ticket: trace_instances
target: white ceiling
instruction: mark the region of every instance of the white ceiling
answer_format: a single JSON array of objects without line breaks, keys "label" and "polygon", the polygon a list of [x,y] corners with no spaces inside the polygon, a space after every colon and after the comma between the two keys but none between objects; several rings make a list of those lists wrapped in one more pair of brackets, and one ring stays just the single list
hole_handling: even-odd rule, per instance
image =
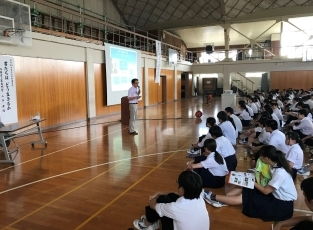
[{"label": "white ceiling", "polygon": [[[135,1],[131,0],[111,0],[120,13],[126,24],[140,29],[147,30],[165,29],[170,30],[182,37],[188,48],[202,47],[208,44],[213,44],[216,46],[224,46],[224,37],[222,25],[229,24],[235,29],[239,31],[250,39],[255,39],[277,21],[288,20],[302,29],[312,29],[313,21],[312,17],[305,19],[297,19],[300,17],[309,16],[313,16],[313,0],[139,0]],[[250,44],[249,40],[232,29],[230,32],[230,44]],[[271,34],[280,33],[281,27],[279,22],[269,30],[256,40],[260,41],[271,40]],[[293,30],[298,30],[287,23],[284,23],[284,31]]]}]

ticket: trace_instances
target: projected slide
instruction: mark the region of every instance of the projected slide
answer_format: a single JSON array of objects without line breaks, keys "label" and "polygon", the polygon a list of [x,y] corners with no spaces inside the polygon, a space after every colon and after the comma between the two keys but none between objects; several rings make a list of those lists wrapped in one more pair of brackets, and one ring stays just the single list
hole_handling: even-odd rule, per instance
[{"label": "projected slide", "polygon": [[122,48],[114,47],[110,47],[111,65],[112,63],[111,69],[112,67],[111,74],[111,83],[112,91],[128,90],[130,86],[130,83],[133,78],[137,78],[137,51],[127,50]]},{"label": "projected slide", "polygon": [[107,105],[115,105],[121,103],[121,98],[128,95],[128,89],[132,86],[131,81],[132,79],[137,78],[139,81],[139,85],[141,86],[142,73],[141,60],[141,52],[137,50],[132,49],[105,43],[105,53],[106,75],[106,85]]}]

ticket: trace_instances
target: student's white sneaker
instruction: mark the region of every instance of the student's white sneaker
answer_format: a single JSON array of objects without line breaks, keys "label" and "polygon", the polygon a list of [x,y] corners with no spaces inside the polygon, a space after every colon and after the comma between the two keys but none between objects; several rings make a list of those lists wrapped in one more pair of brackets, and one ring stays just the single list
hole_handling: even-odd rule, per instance
[{"label": "student's white sneaker", "polygon": [[243,139],[244,140],[241,140],[240,139],[239,144],[246,144],[247,142]]},{"label": "student's white sneaker", "polygon": [[211,198],[212,192],[210,191],[203,190],[203,191],[202,195],[204,200],[211,205],[213,205],[211,204],[215,201],[211,200]]},{"label": "student's white sneaker", "polygon": [[218,208],[225,206],[229,206],[224,203],[217,201],[213,201],[212,206]]},{"label": "student's white sneaker", "polygon": [[303,167],[297,170],[297,174],[300,175],[305,176],[309,176],[310,175],[310,171],[309,171],[305,169],[305,166],[303,166]]},{"label": "student's white sneaker", "polygon": [[201,149],[196,150],[192,149],[190,150],[188,150],[187,153],[188,153],[187,156],[189,158],[191,158],[201,155]]}]

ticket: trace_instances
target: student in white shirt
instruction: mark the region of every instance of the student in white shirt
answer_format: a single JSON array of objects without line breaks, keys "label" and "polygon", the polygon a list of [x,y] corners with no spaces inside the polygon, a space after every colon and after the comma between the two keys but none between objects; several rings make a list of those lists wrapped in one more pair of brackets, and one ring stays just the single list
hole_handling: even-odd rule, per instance
[{"label": "student in white shirt", "polygon": [[138,219],[133,222],[135,228],[141,230],[153,230],[159,228],[158,220],[160,219],[162,224],[162,229],[167,230],[183,230],[200,229],[206,230],[210,228],[210,222],[208,212],[204,201],[201,196],[203,189],[202,181],[200,177],[197,173],[190,171],[184,171],[179,176],[177,181],[178,185],[178,191],[170,193],[168,192],[158,192],[149,197],[149,206],[145,207],[146,215],[139,220]]},{"label": "student in white shirt", "polygon": [[256,105],[255,102],[254,98],[250,97],[249,97],[248,101],[248,105],[252,110],[254,115],[252,116],[255,118],[257,118],[258,114],[258,110]]},{"label": "student in white shirt", "polygon": [[269,146],[263,146],[260,150],[260,157],[263,163],[269,165],[271,171],[272,177],[267,186],[262,186],[255,182],[254,185],[254,189],[236,187],[225,195],[216,195],[209,191],[205,191],[204,198],[208,203],[215,207],[220,207],[228,205],[242,205],[243,208],[242,213],[249,217],[262,219],[264,221],[282,221],[290,218],[293,216],[294,202],[297,198],[297,192],[292,179],[290,167],[285,157],[281,152],[277,151],[274,146],[267,145]]},{"label": "student in white shirt", "polygon": [[286,158],[289,164],[292,169],[292,177],[295,182],[295,180],[297,175],[297,171],[302,168],[304,156],[303,152],[304,146],[304,145],[298,134],[295,132],[290,132],[286,134],[286,145],[289,145],[290,147],[288,153],[287,152]]},{"label": "student in white shirt", "polygon": [[242,132],[242,125],[241,120],[237,117],[239,116],[234,115],[234,111],[233,108],[229,107],[227,107],[226,106],[225,111],[227,115],[228,116],[232,118],[234,122],[236,127],[237,135],[238,137]]},{"label": "student in white shirt", "polygon": [[205,151],[202,156],[195,157],[194,161],[188,162],[188,168],[199,174],[201,178],[203,183],[203,187],[210,188],[219,188],[224,187],[225,183],[225,178],[228,173],[228,171],[225,160],[216,150],[217,146],[215,139],[207,139],[204,144]]},{"label": "student in white shirt", "polygon": [[264,107],[265,111],[266,111],[271,115],[272,119],[276,121],[278,126],[278,128],[279,130],[281,126],[280,125],[280,121],[276,115],[274,114],[273,110],[270,105],[265,105]]},{"label": "student in white shirt", "polygon": [[282,111],[284,107],[282,100],[281,102],[281,98],[279,95],[277,98],[276,96],[276,101],[278,105],[278,106]]},{"label": "student in white shirt", "polygon": [[[295,226],[290,229],[291,230],[312,230],[313,228],[313,216],[311,215],[307,215],[303,216],[298,216],[287,220],[276,222],[277,223],[273,226],[273,230],[279,230],[283,227],[288,227]],[[300,187],[303,192],[305,204],[313,213],[313,177],[309,177],[311,178],[304,179],[301,183]]]},{"label": "student in white shirt", "polygon": [[309,106],[311,111],[313,108],[313,102],[310,98],[310,96],[307,96],[302,98],[304,102],[304,104],[310,105]]},{"label": "student in white shirt", "polygon": [[277,117],[278,118],[280,123],[280,127],[282,126],[283,116],[281,111],[279,107],[278,109],[278,103],[274,102],[272,102],[272,108],[273,112]]},{"label": "student in white shirt", "polygon": [[270,133],[266,131],[265,124],[265,123],[267,119],[263,118],[260,118],[258,121],[258,126],[254,137],[249,137],[248,142],[246,145],[246,147],[248,151],[248,153],[250,149],[256,152],[257,151],[264,145],[266,145],[269,143],[270,137]]},{"label": "student in white shirt", "polygon": [[273,146],[278,150],[284,153],[285,154],[287,154],[289,150],[289,147],[286,145],[285,140],[285,134],[278,130],[277,122],[274,120],[267,120],[265,124],[266,130],[267,132],[271,133],[270,140],[268,144]]},{"label": "student in white shirt", "polygon": [[186,152],[190,155],[198,155],[204,152],[204,143],[206,139],[212,138],[211,134],[210,134],[209,130],[212,126],[216,125],[216,119],[213,117],[208,117],[206,121],[206,127],[208,127],[208,133],[205,135],[200,136],[197,143],[193,144],[192,145],[191,149]]},{"label": "student in white shirt", "polygon": [[220,123],[219,125],[222,131],[224,136],[233,144],[231,145],[236,145],[236,140],[237,136],[235,128],[235,124],[228,120],[228,117],[225,111],[220,111],[217,115],[218,118]]},{"label": "student in white shirt", "polygon": [[243,126],[249,126],[250,123],[252,118],[250,117],[254,115],[252,114],[250,114],[248,109],[247,108],[245,104],[239,104],[239,109],[240,107],[241,112],[239,116],[239,117],[241,120]]},{"label": "student in white shirt", "polygon": [[229,140],[225,137],[223,135],[221,128],[218,126],[215,126],[211,127],[209,132],[215,140],[217,145],[217,152],[221,154],[224,158],[225,159],[228,171],[235,171],[235,170],[237,166],[237,159],[235,154],[236,152],[233,146]]},{"label": "student in white shirt", "polygon": [[308,115],[308,111],[305,109],[300,109],[298,112],[298,119],[300,122],[297,126],[297,122],[291,122],[290,125],[292,126],[293,130],[297,132],[302,140],[302,138],[304,138],[309,135],[313,133],[313,124],[307,116]]}]

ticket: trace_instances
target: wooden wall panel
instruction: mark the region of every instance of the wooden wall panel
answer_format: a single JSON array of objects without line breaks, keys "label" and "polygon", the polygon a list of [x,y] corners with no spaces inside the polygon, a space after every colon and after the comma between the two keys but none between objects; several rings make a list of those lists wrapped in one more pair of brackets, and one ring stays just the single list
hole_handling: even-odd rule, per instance
[{"label": "wooden wall panel", "polygon": [[158,102],[158,95],[157,90],[158,92],[158,87],[156,83],[154,81],[155,73],[155,69],[153,68],[149,68],[148,71],[148,78],[149,92],[149,105],[157,104]]},{"label": "wooden wall panel", "polygon": [[39,111],[42,117],[48,119],[42,124],[45,127],[87,118],[86,84],[85,73],[85,62],[80,62],[46,59],[14,56],[15,63],[16,81],[18,116],[19,121],[29,120],[30,116],[34,116],[37,111]]},{"label": "wooden wall panel", "polygon": [[305,89],[305,90],[309,89],[313,87],[313,71],[273,71],[275,72],[271,72],[270,81],[270,89],[280,89],[280,90],[288,88],[299,89]]}]

